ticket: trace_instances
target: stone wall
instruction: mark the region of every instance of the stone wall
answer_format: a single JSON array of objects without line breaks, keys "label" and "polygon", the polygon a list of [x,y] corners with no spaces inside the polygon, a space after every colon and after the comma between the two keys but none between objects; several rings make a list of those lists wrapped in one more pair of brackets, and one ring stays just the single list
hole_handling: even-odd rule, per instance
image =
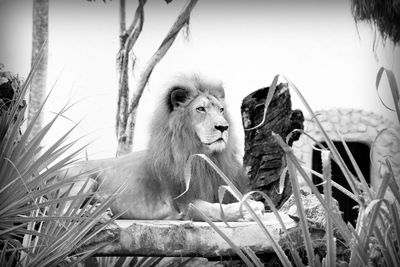
[{"label": "stone wall", "polygon": [[[323,110],[316,112],[318,119],[329,136],[334,141],[340,141],[341,139],[337,131],[338,130],[347,142],[359,142],[368,145],[371,150],[371,182],[372,188],[377,188],[380,184],[382,175],[387,169],[384,163],[386,158],[390,159],[396,177],[400,177],[400,131],[399,127],[394,125],[394,123],[374,113],[356,109],[348,109],[341,108],[337,109]],[[295,154],[304,164],[308,168],[312,169],[312,163],[313,141],[303,134],[298,141],[293,143],[293,147]],[[304,130],[318,141],[324,141],[322,134],[316,123],[307,117],[304,123]],[[306,190],[310,190],[301,177],[300,184]]]}]

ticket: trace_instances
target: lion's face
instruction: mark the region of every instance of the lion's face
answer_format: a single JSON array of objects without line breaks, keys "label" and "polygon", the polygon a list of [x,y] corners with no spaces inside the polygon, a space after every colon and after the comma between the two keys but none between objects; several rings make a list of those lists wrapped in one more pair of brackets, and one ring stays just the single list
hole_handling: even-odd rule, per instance
[{"label": "lion's face", "polygon": [[229,131],[229,123],[225,117],[224,102],[224,93],[222,87],[210,88],[213,90],[207,90],[201,91],[196,88],[191,88],[179,87],[171,90],[170,96],[171,110],[172,112],[176,112],[181,114],[188,124],[189,123],[200,142],[203,148],[201,153],[207,153],[222,152],[227,146]]},{"label": "lion's face", "polygon": [[210,152],[220,152],[224,150],[228,141],[228,137],[229,125],[224,116],[224,106],[222,102],[215,97],[210,95],[198,95],[187,108],[190,115],[191,120],[194,130],[204,147]]}]

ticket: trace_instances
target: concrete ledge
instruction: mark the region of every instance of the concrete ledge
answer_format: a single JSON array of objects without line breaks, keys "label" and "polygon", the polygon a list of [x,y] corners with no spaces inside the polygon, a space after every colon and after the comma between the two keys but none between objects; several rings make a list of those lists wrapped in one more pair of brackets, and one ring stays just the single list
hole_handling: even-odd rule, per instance
[{"label": "concrete ledge", "polygon": [[[215,257],[233,256],[236,255],[227,243],[205,222],[181,221],[159,221],[117,220],[117,227],[103,231],[97,236],[96,235],[96,242],[88,245],[94,247],[102,246],[97,256],[166,256],[170,257],[199,256],[210,258]],[[239,247],[249,247],[256,253],[264,253],[273,252],[271,242],[267,239],[255,222],[231,222],[229,227],[222,222],[217,222],[218,227]],[[267,228],[275,240],[281,240],[281,228],[273,213],[266,213],[263,220]],[[288,215],[282,214],[283,219],[285,224],[288,229],[298,226]]]}]

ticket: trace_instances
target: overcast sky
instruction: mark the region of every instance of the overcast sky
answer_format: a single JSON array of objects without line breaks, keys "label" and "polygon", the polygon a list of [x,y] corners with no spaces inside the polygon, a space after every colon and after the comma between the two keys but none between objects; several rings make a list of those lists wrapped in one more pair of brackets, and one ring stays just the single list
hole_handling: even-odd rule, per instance
[{"label": "overcast sky", "polygon": [[[283,74],[291,79],[301,90],[315,110],[339,107],[363,109],[375,112],[393,120],[393,115],[385,110],[380,103],[374,86],[377,69],[382,65],[399,70],[398,66],[393,65],[393,58],[399,56],[399,52],[388,45],[379,47],[377,61],[372,50],[373,42],[373,30],[366,23],[356,26],[350,12],[350,0],[324,1],[222,1],[200,0],[192,13],[189,38],[178,37],[167,55],[154,71],[139,112],[136,149],[144,148],[147,140],[146,129],[152,108],[163,84],[170,76],[178,72],[196,71],[222,80],[225,85],[230,106],[234,113],[236,121],[240,120],[239,108],[242,98],[256,89],[270,85],[274,74]],[[118,47],[118,1],[97,2],[50,0],[50,19],[48,89],[58,80],[46,109],[46,118],[50,117],[68,102],[80,101],[67,112],[68,119],[62,119],[52,135],[54,139],[74,123],[83,120],[73,137],[86,136],[85,141],[94,140],[88,151],[91,157],[114,156],[116,144],[114,132],[117,86],[115,60]],[[30,63],[32,20],[32,0],[0,0],[0,62],[4,63],[6,68],[25,77],[29,71]],[[175,0],[169,6],[162,0],[152,0],[145,7],[145,22],[143,32],[135,49],[138,60],[138,72],[152,55],[186,1]],[[128,24],[130,23],[135,9],[136,1],[128,1]],[[297,97],[293,95],[294,107],[302,107]],[[381,88],[382,94],[387,99],[386,88]]]}]

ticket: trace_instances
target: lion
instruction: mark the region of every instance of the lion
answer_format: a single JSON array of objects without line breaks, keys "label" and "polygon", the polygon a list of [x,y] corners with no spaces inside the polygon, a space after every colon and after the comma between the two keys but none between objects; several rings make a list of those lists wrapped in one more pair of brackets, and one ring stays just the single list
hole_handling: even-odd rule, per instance
[{"label": "lion", "polygon": [[[225,184],[213,168],[201,158],[194,157],[191,166],[191,180],[187,192],[184,176],[185,165],[190,156],[196,154],[204,154],[212,160],[233,182],[242,193],[248,192],[248,179],[244,168],[237,158],[237,142],[231,132],[231,119],[225,108],[225,96],[224,89],[221,83],[204,79],[197,75],[181,75],[171,84],[155,111],[151,122],[149,143],[147,151],[134,152],[122,157],[109,159],[85,161],[75,164],[62,175],[72,177],[80,173],[87,173],[91,181],[86,187],[84,192],[95,191],[97,198],[104,199],[124,184],[124,189],[112,204],[111,209],[114,214],[122,213],[121,218],[130,219],[185,219],[202,220],[197,213],[188,208],[190,202],[214,221],[222,221],[218,196],[218,187]],[[240,209],[240,203],[229,197],[225,197],[226,199],[222,205],[226,221],[241,221],[243,213],[245,221],[250,218],[248,211],[244,207],[242,215]],[[255,212],[260,215],[264,212],[264,205],[260,202],[248,200]],[[69,194],[78,194],[83,186],[83,181],[77,182]]]}]

